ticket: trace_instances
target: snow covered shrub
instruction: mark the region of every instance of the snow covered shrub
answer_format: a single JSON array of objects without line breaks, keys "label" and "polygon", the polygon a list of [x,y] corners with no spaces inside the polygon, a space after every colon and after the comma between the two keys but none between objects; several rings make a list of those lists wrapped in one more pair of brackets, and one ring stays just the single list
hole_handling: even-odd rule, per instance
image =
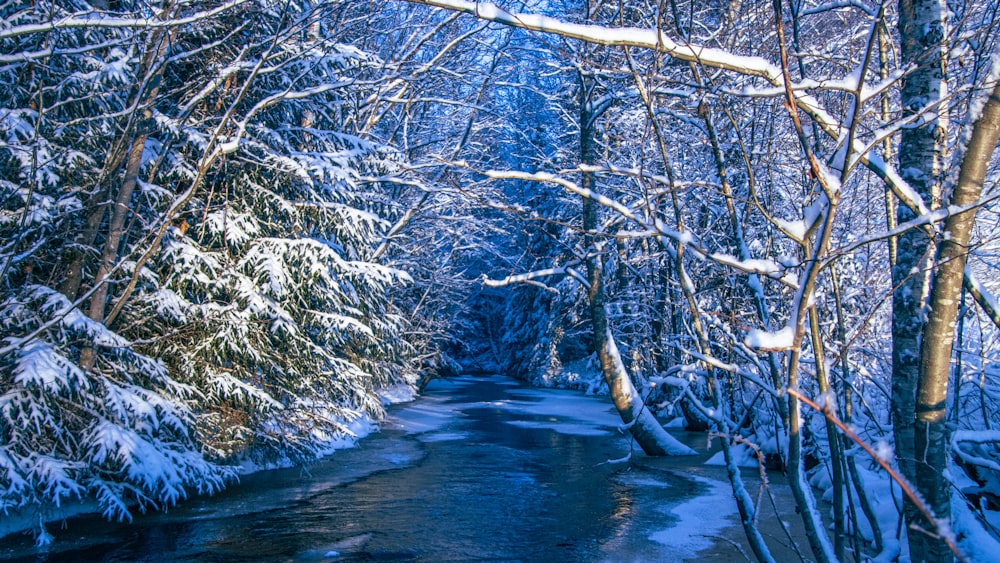
[{"label": "snow covered shrub", "polygon": [[[57,506],[68,498],[95,497],[108,518],[131,519],[131,510],[172,504],[188,495],[188,491],[209,492],[218,491],[233,474],[231,470],[205,461],[190,433],[193,416],[185,403],[196,391],[172,379],[162,363],[132,350],[130,342],[78,312],[63,295],[43,286],[29,285],[5,299],[0,308],[0,323],[5,337],[0,358],[0,511],[52,504]],[[74,360],[84,345],[96,349],[97,364],[92,372],[83,372]]]},{"label": "snow covered shrub", "polygon": [[381,366],[390,362],[394,352],[383,338],[395,329],[391,315],[368,320],[363,311],[375,305],[361,299],[402,277],[398,272],[343,260],[330,245],[312,238],[259,238],[248,243],[234,256],[224,249],[207,249],[177,232],[169,239],[156,265],[162,269],[164,287],[139,295],[133,314],[139,316],[155,312],[167,336],[154,347],[158,356],[164,357],[176,375],[199,389],[197,432],[212,458],[228,458],[247,451],[264,458],[297,458],[322,451],[327,442],[352,433],[346,425],[361,416],[380,417],[382,405],[373,391],[394,382]]}]

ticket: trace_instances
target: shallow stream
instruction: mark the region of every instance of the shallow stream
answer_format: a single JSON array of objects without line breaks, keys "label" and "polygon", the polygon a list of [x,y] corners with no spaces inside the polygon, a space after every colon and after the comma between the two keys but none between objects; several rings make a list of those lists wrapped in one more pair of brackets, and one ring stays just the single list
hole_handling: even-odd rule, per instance
[{"label": "shallow stream", "polygon": [[[620,421],[607,399],[568,391],[529,389],[508,378],[464,378],[434,382],[418,401],[393,408],[383,431],[308,467],[254,473],[218,495],[191,499],[166,512],[138,516],[132,524],[113,524],[93,516],[78,517],[48,529],[56,539],[48,548],[34,548],[31,536],[7,536],[0,547],[0,559],[21,561],[741,561],[748,552],[723,468],[703,465],[709,453],[704,435],[673,430],[680,439],[704,453],[698,457],[653,459],[636,450],[629,461],[630,443],[616,428]],[[785,535],[773,513],[764,519],[764,533]],[[779,506],[791,506],[781,488],[775,488]],[[781,517],[797,525],[795,515]]]}]

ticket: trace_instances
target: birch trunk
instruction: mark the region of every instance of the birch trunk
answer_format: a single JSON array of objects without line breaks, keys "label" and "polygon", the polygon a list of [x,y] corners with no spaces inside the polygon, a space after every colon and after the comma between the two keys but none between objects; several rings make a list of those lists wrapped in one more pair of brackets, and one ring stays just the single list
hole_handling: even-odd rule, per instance
[{"label": "birch trunk", "polygon": [[[904,179],[932,207],[936,207],[940,196],[940,180],[947,136],[947,120],[942,111],[947,88],[944,78],[945,52],[945,15],[948,9],[943,0],[900,0],[898,7],[902,62],[913,69],[905,79],[901,94],[904,117],[916,120],[902,131],[899,148],[899,168]],[[922,310],[930,287],[929,258],[933,256],[933,243],[922,229],[913,229],[898,237],[896,263],[892,270],[893,285],[896,289],[893,295],[892,328],[893,345],[892,416],[897,460],[903,475],[914,483],[917,479],[917,446],[915,434],[916,393],[920,376],[920,338],[923,328]],[[933,542],[927,534],[912,530],[908,534],[911,556],[914,561],[921,561]],[[904,500],[904,515],[908,524],[926,526],[916,506]],[[913,219],[917,215],[905,205],[897,206],[897,225]]]}]

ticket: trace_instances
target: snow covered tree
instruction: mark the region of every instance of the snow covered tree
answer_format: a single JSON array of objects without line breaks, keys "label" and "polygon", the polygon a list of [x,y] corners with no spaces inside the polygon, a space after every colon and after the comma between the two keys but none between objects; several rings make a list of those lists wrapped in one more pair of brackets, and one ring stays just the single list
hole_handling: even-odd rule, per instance
[{"label": "snow covered tree", "polygon": [[[84,4],[36,3],[29,7],[5,6],[3,39],[5,99],[2,154],[5,168],[2,273],[3,344],[0,348],[0,437],[2,509],[42,510],[74,498],[96,498],[107,517],[128,518],[136,503],[140,509],[171,504],[191,491],[217,491],[234,472],[204,460],[192,433],[194,415],[188,403],[197,390],[176,380],[161,361],[136,351],[129,340],[82,313],[78,306],[98,295],[108,275],[121,268],[116,257],[124,223],[119,211],[130,204],[135,158],[142,151],[149,123],[137,123],[150,102],[144,93],[155,89],[155,59],[164,39],[162,31],[136,32],[144,24],[164,21],[165,11],[137,12],[138,20],[85,19],[94,9]],[[109,221],[102,229],[106,200],[120,197]],[[85,263],[101,265],[85,269],[92,283],[78,298]],[[92,254],[102,230],[104,250]],[[197,11],[191,17],[195,22],[207,16]],[[87,244],[74,246],[78,232]]]},{"label": "snow covered tree", "polygon": [[416,387],[418,372],[408,364],[421,340],[410,328],[434,316],[394,294],[412,278],[392,264],[378,263],[400,205],[399,187],[418,183],[406,166],[407,150],[393,148],[373,133],[402,123],[394,113],[396,92],[363,104],[377,86],[396,87],[385,59],[359,48],[389,16],[369,22],[367,10],[351,3],[280,3],[238,0],[200,5],[169,1],[155,4],[51,2],[4,6],[2,89],[8,105],[2,109],[3,246],[0,252],[4,341],[0,350],[0,508],[43,511],[70,498],[96,498],[109,517],[128,518],[135,502],[142,509],[174,503],[189,490],[217,491],[235,472],[226,464],[248,457],[269,462],[306,459],[326,451],[383,413],[378,390],[397,385]]}]

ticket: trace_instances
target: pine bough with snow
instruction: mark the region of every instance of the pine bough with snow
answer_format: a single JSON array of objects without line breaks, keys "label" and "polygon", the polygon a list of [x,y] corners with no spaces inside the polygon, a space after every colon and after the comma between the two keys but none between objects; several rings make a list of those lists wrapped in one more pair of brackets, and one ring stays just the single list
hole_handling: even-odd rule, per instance
[{"label": "pine bough with snow", "polygon": [[354,436],[383,414],[378,390],[394,385],[413,385],[416,375],[404,367],[411,349],[403,337],[403,321],[391,308],[391,290],[409,280],[405,273],[368,260],[390,224],[384,218],[390,182],[360,185],[359,178],[402,176],[400,156],[390,149],[341,130],[353,119],[351,77],[380,62],[341,41],[330,26],[335,2],[323,9],[262,0],[209,7],[186,2],[118,3],[119,14],[82,2],[41,2],[0,7],[6,28],[0,34],[0,84],[4,107],[0,107],[0,270],[0,514],[40,511],[69,502],[96,502],[108,518],[129,519],[134,511],[169,505],[193,492],[216,492],[235,476],[234,462],[283,463],[319,456]]}]

